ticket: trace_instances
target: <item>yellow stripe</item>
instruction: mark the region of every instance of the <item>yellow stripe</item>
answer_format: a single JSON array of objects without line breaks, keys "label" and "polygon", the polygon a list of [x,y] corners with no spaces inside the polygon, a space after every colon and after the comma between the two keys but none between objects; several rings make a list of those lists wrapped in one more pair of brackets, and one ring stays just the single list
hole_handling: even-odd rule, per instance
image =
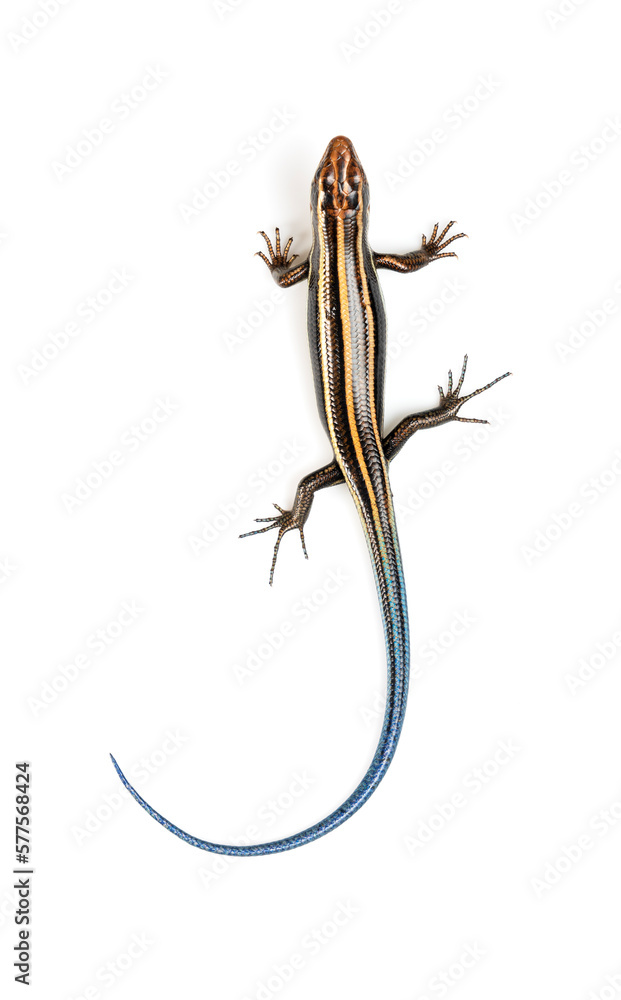
[{"label": "yellow stripe", "polygon": [[319,333],[322,373],[322,379],[324,390],[324,409],[328,423],[330,438],[335,454],[338,459],[338,446],[328,390],[329,381],[327,359],[327,334],[325,324],[324,310],[322,306],[325,297],[326,283],[326,273],[325,268],[326,258],[324,236],[321,220],[321,212],[320,207],[321,193],[319,191],[317,209],[319,248],[319,266],[317,315],[319,326]]},{"label": "yellow stripe", "polygon": [[[338,218],[337,223],[337,271],[339,278],[339,286],[345,293],[340,295],[341,307],[341,320],[345,358],[351,362],[352,351],[351,324],[347,291],[347,278],[346,274],[343,219]],[[355,409],[352,380],[347,378],[345,386],[346,401],[349,425],[359,466],[366,484],[371,504],[373,517],[379,533],[381,533],[381,523],[375,495],[355,420]],[[377,425],[375,418],[374,383],[374,371],[370,365],[369,379],[371,412],[376,440],[378,439]],[[371,311],[368,307],[368,297],[364,299],[369,319],[370,361],[373,357],[373,348],[372,343],[374,334]],[[363,261],[359,260],[359,273],[364,274]],[[360,227],[360,239],[362,231]]]},{"label": "yellow stripe", "polygon": [[[383,451],[381,435],[377,422],[377,412],[375,402],[375,351],[376,333],[374,325],[374,318],[370,298],[366,273],[363,262],[363,249],[362,245],[363,233],[363,227],[361,224],[358,229],[357,250],[360,277],[362,286],[362,297],[368,319],[369,333],[368,337],[369,349],[369,379],[371,407],[371,416],[374,433],[380,455],[386,485],[387,497],[387,502],[391,503],[391,492],[388,485],[388,475],[387,465]],[[364,210],[364,203],[361,208]]]},{"label": "yellow stripe", "polygon": [[[319,247],[318,302],[319,343],[324,393],[324,406],[331,440],[337,461],[347,479],[335,429],[329,391],[328,348],[328,337],[325,312],[322,306],[326,293],[326,259],[325,236],[321,221],[321,211],[319,203],[317,207]],[[380,438],[375,405],[375,330],[362,254],[362,226],[359,226],[357,242],[357,262],[363,288],[363,303],[368,321],[370,410],[373,430],[381,463],[384,471],[384,480],[387,485],[386,465]],[[356,424],[352,380],[347,378],[345,386],[346,403],[349,427],[359,467],[366,485],[371,505],[371,511],[379,540],[383,540],[383,531],[376,497]],[[339,299],[341,306],[341,321],[345,356],[351,364],[352,349],[351,324],[348,301],[343,219],[337,219],[337,270],[339,286]],[[391,497],[390,490],[386,484],[385,499],[391,515]],[[364,524],[364,512],[357,496],[353,494],[361,518]]]},{"label": "yellow stripe", "polygon": [[[324,409],[328,425],[330,438],[336,459],[347,481],[334,424],[333,416],[328,388],[329,383],[327,333],[324,310],[321,304],[325,301],[326,285],[326,255],[324,233],[321,223],[321,212],[320,207],[321,193],[319,193],[317,209],[319,248],[318,301],[317,314],[319,329],[319,337],[322,378],[324,390]],[[356,505],[363,526],[366,531],[366,523],[362,506],[357,495],[352,492],[352,496]]]}]

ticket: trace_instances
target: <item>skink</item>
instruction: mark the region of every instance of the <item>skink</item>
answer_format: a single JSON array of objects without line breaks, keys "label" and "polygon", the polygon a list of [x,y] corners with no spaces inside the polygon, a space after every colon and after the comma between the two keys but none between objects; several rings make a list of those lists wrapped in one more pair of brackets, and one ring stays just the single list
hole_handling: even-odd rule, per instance
[{"label": "skink", "polygon": [[278,284],[284,288],[304,280],[308,281],[308,337],[319,413],[334,451],[334,461],[300,480],[291,511],[277,507],[277,515],[256,519],[267,524],[245,535],[278,530],[269,578],[272,583],[280,542],[287,531],[298,529],[305,555],[304,527],[317,490],[345,481],[358,511],[372,561],[384,630],[388,672],[386,709],[381,735],[373,760],[359,784],[339,808],[298,834],[262,844],[241,846],[214,843],[189,835],[152,808],[130,784],[113,758],[119,777],[136,801],[165,828],[195,847],[215,853],[238,856],[254,856],[283,852],[316,840],[344,823],[365,803],[379,785],[392,760],[402,728],[408,690],[409,638],[406,592],[387,465],[416,431],[450,421],[487,423],[458,415],[463,404],[507,376],[509,371],[476,391],[460,397],[467,365],[467,355],[455,388],[449,371],[447,393],[439,386],[439,406],[404,418],[389,434],[383,436],[383,409],[386,338],[385,312],[377,271],[382,268],[409,274],[435,260],[456,255],[445,248],[465,234],[448,235],[452,221],[439,233],[437,223],[428,242],[423,235],[421,248],[404,254],[375,253],[368,244],[369,191],[366,176],[351,141],[342,135],[330,140],[311,186],[312,247],[307,259],[296,265],[297,255],[289,256],[292,239],[281,249],[279,229],[275,230],[275,246],[263,231],[268,255],[259,252]]}]

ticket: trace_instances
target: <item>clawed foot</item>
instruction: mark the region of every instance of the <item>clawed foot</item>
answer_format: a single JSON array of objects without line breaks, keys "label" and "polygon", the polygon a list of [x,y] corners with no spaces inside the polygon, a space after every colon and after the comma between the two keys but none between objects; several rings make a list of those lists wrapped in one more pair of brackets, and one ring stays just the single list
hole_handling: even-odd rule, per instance
[{"label": "clawed foot", "polygon": [[298,515],[293,511],[287,511],[276,504],[272,504],[280,513],[272,517],[260,518],[255,518],[255,522],[269,522],[266,527],[248,532],[238,536],[241,538],[266,532],[277,527],[278,531],[271,567],[269,582],[272,586],[275,567],[280,544],[285,532],[297,528],[300,533],[301,542],[305,558],[308,559],[304,536],[304,521],[300,521]]},{"label": "clawed foot", "polygon": [[488,424],[489,420],[476,418],[464,418],[457,415],[461,407],[467,401],[488,389],[499,381],[509,376],[512,372],[507,372],[480,388],[461,398],[459,396],[464,380],[469,356],[465,355],[459,379],[457,385],[453,389],[453,378],[452,371],[448,371],[448,385],[446,395],[441,386],[438,386],[440,398],[439,410],[450,413],[449,419],[461,422],[474,422]]},{"label": "clawed foot", "polygon": [[428,254],[431,260],[435,260],[444,257],[457,257],[455,252],[441,253],[453,241],[466,236],[464,233],[455,234],[443,242],[444,238],[450,229],[455,223],[450,221],[439,236],[437,236],[439,224],[435,225],[429,241],[427,241],[424,233],[422,236],[422,243],[421,250]]},{"label": "clawed foot", "polygon": [[298,255],[294,254],[291,258],[288,258],[288,253],[293,241],[293,237],[289,238],[283,252],[281,253],[280,233],[279,228],[275,228],[275,251],[267,234],[263,231],[258,232],[266,242],[270,257],[269,259],[264,253],[260,251],[255,254],[261,257],[271,271],[277,268],[285,268],[289,267]]}]

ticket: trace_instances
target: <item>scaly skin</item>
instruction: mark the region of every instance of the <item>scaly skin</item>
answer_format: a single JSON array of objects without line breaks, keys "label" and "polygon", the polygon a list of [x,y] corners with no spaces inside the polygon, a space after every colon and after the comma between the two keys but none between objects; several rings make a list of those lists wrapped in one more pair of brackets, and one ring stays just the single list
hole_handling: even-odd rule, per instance
[{"label": "scaly skin", "polygon": [[440,402],[437,408],[406,417],[385,437],[382,430],[386,329],[385,313],[376,271],[381,267],[407,274],[443,257],[456,256],[445,247],[465,234],[447,235],[452,222],[438,235],[437,223],[428,242],[423,235],[421,248],[403,255],[373,252],[367,242],[369,196],[365,174],[350,141],[339,135],[330,142],[316,172],[311,191],[313,241],[309,258],[295,266],[296,255],[290,258],[291,238],[281,252],[280,233],[276,229],[275,246],[263,232],[269,256],[259,253],[281,288],[308,279],[308,334],[319,412],[334,452],[334,461],[300,481],[291,511],[277,507],[278,515],[257,519],[267,524],[247,535],[278,529],[270,575],[271,584],[280,543],[287,530],[298,529],[305,555],[304,527],[316,491],[344,481],[358,510],[373,565],[385,636],[388,675],[386,709],[382,733],[373,759],[360,783],[338,809],[299,834],[266,843],[242,846],[217,844],[189,835],[157,812],[137,793],[111,758],[124,785],[142,807],[169,831],[201,850],[236,856],[254,856],[284,852],[319,838],[345,822],[367,801],[385,775],[395,751],[403,723],[409,677],[409,637],[406,595],[387,464],[417,430],[449,421],[487,422],[458,416],[464,403],[499,380],[460,398],[467,358],[454,390],[450,371],[446,395],[440,387]]}]

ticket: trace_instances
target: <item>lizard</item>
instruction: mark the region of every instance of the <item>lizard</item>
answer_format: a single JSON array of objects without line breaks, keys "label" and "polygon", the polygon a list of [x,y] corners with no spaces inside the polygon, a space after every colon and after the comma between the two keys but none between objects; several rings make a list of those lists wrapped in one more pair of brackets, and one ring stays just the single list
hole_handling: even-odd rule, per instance
[{"label": "lizard", "polygon": [[455,387],[449,370],[446,393],[440,385],[438,406],[403,418],[387,435],[383,435],[384,377],[386,354],[386,317],[377,271],[383,269],[409,274],[438,259],[457,256],[446,248],[465,233],[448,234],[455,222],[449,222],[440,233],[438,223],[418,249],[403,254],[374,252],[368,243],[369,184],[352,142],[341,134],[330,141],[316,171],[311,188],[312,243],[308,258],[296,264],[297,254],[290,255],[292,237],[282,249],[279,229],[275,229],[275,243],[261,230],[268,254],[258,252],[281,289],[305,280],[308,284],[307,329],[318,410],[334,452],[334,461],[301,479],[290,511],[274,504],[278,514],[255,520],[266,524],[240,537],[277,530],[269,580],[272,585],[280,543],[288,531],[297,530],[307,559],[304,529],[316,491],[344,481],[357,508],[371,558],[380,605],[387,655],[387,696],[383,726],[375,754],[363,778],[345,801],[325,818],[296,834],[262,844],[217,844],[188,834],[151,807],[128,781],[113,756],[112,761],[124,786],[142,807],[169,831],[197,848],[216,853],[237,856],[255,856],[278,853],[312,842],[340,826],[368,800],[383,778],[393,758],[403,724],[408,688],[409,664],[408,608],[394,508],[388,473],[389,463],[416,431],[451,421],[485,424],[489,421],[459,415],[462,405],[509,375],[510,371],[466,395],[460,395],[466,374],[467,354]]}]

